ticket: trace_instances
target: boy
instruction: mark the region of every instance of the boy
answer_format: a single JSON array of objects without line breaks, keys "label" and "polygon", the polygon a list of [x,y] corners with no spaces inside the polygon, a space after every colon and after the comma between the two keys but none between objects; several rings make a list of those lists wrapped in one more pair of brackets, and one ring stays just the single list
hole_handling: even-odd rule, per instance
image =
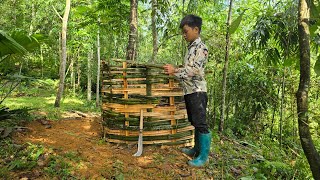
[{"label": "boy", "polygon": [[166,74],[174,74],[182,83],[184,91],[184,96],[188,117],[188,119],[195,128],[195,145],[192,149],[184,148],[183,147],[182,152],[192,157],[196,156],[193,160],[187,161],[190,166],[200,167],[204,165],[208,159],[211,141],[211,133],[209,132],[206,120],[207,94],[206,81],[204,77],[204,71],[208,56],[208,51],[206,45],[201,40],[200,36],[202,21],[200,17],[193,15],[187,15],[180,21],[180,27],[182,30],[184,39],[191,44],[188,45],[188,52],[184,59],[184,67],[180,68],[175,68],[172,64],[167,64],[163,67]]}]

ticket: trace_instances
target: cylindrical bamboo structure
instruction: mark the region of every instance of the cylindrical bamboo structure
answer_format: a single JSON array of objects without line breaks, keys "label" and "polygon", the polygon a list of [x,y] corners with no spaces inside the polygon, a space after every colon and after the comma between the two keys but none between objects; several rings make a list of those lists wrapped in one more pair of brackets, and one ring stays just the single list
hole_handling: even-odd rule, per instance
[{"label": "cylindrical bamboo structure", "polygon": [[178,81],[175,80],[173,76],[165,75],[161,65],[135,64],[124,61],[112,59],[112,63],[102,62],[101,74],[102,80],[102,113],[104,134],[108,142],[121,143],[137,143],[139,134],[139,130],[140,110],[143,109],[143,144],[156,144],[173,145],[182,144],[189,145],[193,139],[194,128],[188,120],[184,102],[183,93]]}]

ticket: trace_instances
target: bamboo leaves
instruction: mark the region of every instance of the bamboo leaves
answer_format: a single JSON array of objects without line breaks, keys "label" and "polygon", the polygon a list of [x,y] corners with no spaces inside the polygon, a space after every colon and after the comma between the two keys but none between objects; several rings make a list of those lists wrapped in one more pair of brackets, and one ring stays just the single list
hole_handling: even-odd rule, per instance
[{"label": "bamboo leaves", "polygon": [[246,10],[244,10],[231,24],[230,26],[229,33],[232,34],[237,30],[242,20],[244,14]]}]

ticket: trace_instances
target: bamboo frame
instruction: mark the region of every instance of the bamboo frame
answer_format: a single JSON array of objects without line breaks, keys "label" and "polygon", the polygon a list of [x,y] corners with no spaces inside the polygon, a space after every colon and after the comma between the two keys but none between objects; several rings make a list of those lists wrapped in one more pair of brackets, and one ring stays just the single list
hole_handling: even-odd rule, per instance
[{"label": "bamboo frame", "polygon": [[112,61],[112,65],[103,62],[101,70],[102,78],[102,113],[104,134],[108,142],[129,144],[137,142],[139,131],[139,121],[140,111],[143,110],[144,118],[144,130],[143,135],[144,139],[143,144],[165,144],[169,145],[186,144],[192,143],[194,127],[188,121],[184,103],[182,100],[183,94],[182,90],[179,86],[178,81],[172,76],[165,75],[163,70],[162,65],[138,64],[117,59]]}]

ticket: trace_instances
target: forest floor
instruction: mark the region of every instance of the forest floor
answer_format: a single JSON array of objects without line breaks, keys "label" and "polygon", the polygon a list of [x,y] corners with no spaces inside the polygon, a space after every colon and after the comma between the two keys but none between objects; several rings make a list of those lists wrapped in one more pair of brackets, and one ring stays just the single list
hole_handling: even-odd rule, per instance
[{"label": "forest floor", "polygon": [[[131,156],[137,151],[137,147],[132,145],[121,145],[108,143],[103,140],[102,135],[101,117],[92,117],[90,118],[78,118],[76,119],[68,118],[64,120],[52,121],[32,121],[26,125],[28,131],[16,133],[13,137],[14,143],[20,145],[28,145],[30,150],[30,145],[33,145],[31,152],[34,156],[38,156],[35,168],[28,170],[9,172],[12,179],[52,179],[52,177],[59,179],[157,179],[213,179],[214,170],[209,170],[207,166],[200,168],[192,168],[187,165],[188,157],[184,155],[179,151],[179,147],[159,146],[146,146],[144,147],[142,156],[138,157]],[[210,155],[211,161],[214,157],[213,154]]]}]

